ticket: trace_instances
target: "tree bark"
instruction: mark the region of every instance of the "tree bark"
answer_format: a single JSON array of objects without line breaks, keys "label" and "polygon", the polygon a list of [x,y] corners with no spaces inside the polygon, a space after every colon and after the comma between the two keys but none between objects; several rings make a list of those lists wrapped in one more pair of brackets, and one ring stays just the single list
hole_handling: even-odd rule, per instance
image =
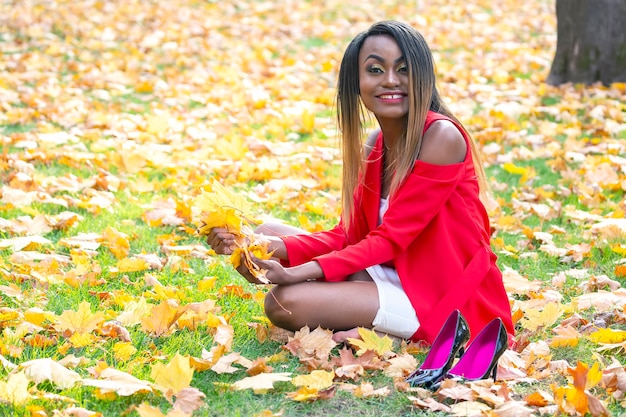
[{"label": "tree bark", "polygon": [[599,81],[606,85],[616,82],[626,82],[626,0],[556,0],[557,34],[557,46],[555,55],[547,82],[552,85],[557,85],[569,82],[575,83],[592,84]]}]

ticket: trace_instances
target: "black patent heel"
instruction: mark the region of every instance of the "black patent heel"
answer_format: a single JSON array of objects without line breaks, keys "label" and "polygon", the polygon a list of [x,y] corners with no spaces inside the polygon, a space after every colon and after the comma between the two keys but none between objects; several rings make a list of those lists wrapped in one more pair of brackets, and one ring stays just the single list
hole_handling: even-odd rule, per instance
[{"label": "black patent heel", "polygon": [[443,379],[446,374],[451,367],[455,357],[462,355],[464,350],[464,346],[470,338],[470,334],[469,327],[466,320],[458,310],[454,310],[450,315],[440,330],[432,345],[430,350],[419,368],[406,378],[406,382],[412,386],[429,388]]}]

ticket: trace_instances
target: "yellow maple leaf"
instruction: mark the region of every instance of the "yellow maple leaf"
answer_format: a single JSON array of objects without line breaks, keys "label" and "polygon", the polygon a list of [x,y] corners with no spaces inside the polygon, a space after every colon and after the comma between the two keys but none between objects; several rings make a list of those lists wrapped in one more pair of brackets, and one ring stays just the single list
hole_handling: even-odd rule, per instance
[{"label": "yellow maple leaf", "polygon": [[130,250],[130,244],[128,235],[124,233],[120,232],[115,229],[111,227],[107,227],[102,234],[100,240],[104,242],[105,246],[111,251],[118,260],[123,259],[127,257]]},{"label": "yellow maple leaf", "polygon": [[527,309],[525,312],[525,317],[520,319],[520,323],[526,330],[534,331],[541,327],[549,327],[554,324],[563,313],[561,306],[555,302],[551,302],[546,304],[542,310],[534,309]]},{"label": "yellow maple leaf", "polygon": [[212,177],[207,190],[202,191],[196,198],[193,205],[200,211],[200,218],[201,226],[199,229],[199,234],[207,234],[213,227],[221,227],[225,228],[230,232],[238,236],[242,236],[242,229],[253,217],[251,214],[251,204],[244,196],[232,192],[225,187]]},{"label": "yellow maple leaf", "polygon": [[507,172],[516,175],[520,175],[520,179],[519,181],[521,185],[525,183],[536,175],[535,171],[533,167],[524,167],[518,166],[512,163],[506,163],[501,167]]},{"label": "yellow maple leaf", "polygon": [[81,332],[76,332],[68,339],[74,348],[80,348],[84,347],[89,346],[97,339],[93,334],[89,333]]},{"label": "yellow maple leaf", "polygon": [[113,349],[114,356],[116,360],[124,362],[129,360],[131,356],[135,354],[137,350],[132,344],[131,342],[118,342],[114,344]]},{"label": "yellow maple leaf", "polygon": [[24,312],[24,319],[29,322],[38,326],[42,326],[42,324],[46,319],[53,322],[55,317],[54,313],[49,312],[41,310],[42,309],[36,307],[32,307]]},{"label": "yellow maple leaf", "polygon": [[602,328],[588,335],[590,340],[596,343],[602,343],[606,344],[619,343],[626,341],[626,331],[615,330],[608,328]]},{"label": "yellow maple leaf", "polygon": [[160,363],[155,363],[152,367],[151,374],[150,374],[156,384],[167,389],[171,389],[175,395],[183,389],[189,387],[195,370],[190,365],[189,357],[179,355],[181,354],[177,353],[167,365]]},{"label": "yellow maple leaf", "polygon": [[310,389],[314,389],[318,391],[326,389],[332,386],[335,375],[334,371],[314,370],[308,375],[299,375],[293,378],[292,383],[296,386],[302,386]]},{"label": "yellow maple leaf", "polygon": [[319,390],[315,388],[310,388],[306,386],[302,386],[295,392],[289,393],[287,394],[288,398],[292,399],[292,400],[301,402],[313,400],[317,399],[319,395]]},{"label": "yellow maple leaf", "polygon": [[128,272],[137,272],[146,270],[150,267],[148,263],[144,259],[138,258],[123,258],[118,261],[116,266],[116,270],[111,272],[123,273]]},{"label": "yellow maple leaf", "polygon": [[249,245],[244,243],[241,247],[236,248],[232,255],[230,257],[230,261],[234,268],[238,268],[243,263],[253,276],[263,283],[270,284],[270,281],[266,278],[265,274],[267,270],[261,268],[253,261],[253,257],[260,259],[271,259],[272,253],[268,251],[269,241],[264,240],[262,241],[257,241]]},{"label": "yellow maple leaf", "polygon": [[101,312],[91,313],[89,302],[83,301],[79,306],[78,311],[66,310],[58,317],[58,326],[61,332],[69,331],[71,334],[78,333],[89,333],[96,329],[98,325],[106,320],[104,314]]},{"label": "yellow maple leaf", "polygon": [[374,330],[371,330],[363,328],[358,328],[358,332],[361,338],[362,339],[348,338],[348,342],[358,349],[357,352],[357,357],[369,350],[376,352],[380,356],[381,356],[391,351],[393,347],[393,340],[387,336],[379,337]]},{"label": "yellow maple leaf", "polygon": [[211,276],[213,277],[207,277],[197,282],[197,287],[200,292],[207,292],[215,288],[215,286],[217,278],[216,276]]}]

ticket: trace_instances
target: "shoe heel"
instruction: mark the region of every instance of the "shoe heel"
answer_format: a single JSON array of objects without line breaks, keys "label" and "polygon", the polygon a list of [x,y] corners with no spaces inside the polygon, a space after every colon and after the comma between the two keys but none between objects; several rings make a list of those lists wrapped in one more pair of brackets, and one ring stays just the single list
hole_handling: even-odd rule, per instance
[{"label": "shoe heel", "polygon": [[466,320],[458,310],[454,310],[450,315],[440,330],[423,362],[419,368],[407,377],[406,381],[413,386],[417,386],[428,388],[440,381],[451,367],[455,357],[459,356],[459,352],[463,352],[463,347],[469,339],[470,335],[469,327]]}]

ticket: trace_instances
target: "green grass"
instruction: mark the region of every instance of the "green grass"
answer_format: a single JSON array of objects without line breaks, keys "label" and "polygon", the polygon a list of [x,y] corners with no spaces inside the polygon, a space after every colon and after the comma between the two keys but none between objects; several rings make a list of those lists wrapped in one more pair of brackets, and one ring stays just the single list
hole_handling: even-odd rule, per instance
[{"label": "green grass", "polygon": [[[212,152],[203,153],[204,162],[170,159],[145,166],[140,172],[127,172],[114,164],[126,141],[136,141],[134,134],[146,127],[135,122],[167,109],[173,122],[189,127],[200,121],[203,129],[215,130],[218,138],[227,133],[258,136],[271,152],[276,130],[282,131],[296,150],[312,155],[298,163],[294,177],[319,179],[340,177],[341,166],[315,158],[315,146],[335,147],[338,143],[328,138],[321,125],[335,117],[334,108],[315,108],[316,129],[308,134],[282,123],[280,95],[287,91],[286,83],[310,70],[310,77],[320,77],[315,68],[338,57],[323,55],[334,43],[319,32],[298,34],[304,27],[294,30],[283,51],[268,43],[270,60],[292,56],[299,69],[286,75],[272,67],[261,79],[271,89],[273,114],[257,108],[239,115],[226,96],[210,96],[213,81],[202,79],[202,70],[225,67],[236,75],[232,79],[251,81],[230,59],[244,55],[240,49],[229,50],[225,61],[212,46],[215,39],[204,39],[202,23],[194,26],[162,29],[166,35],[194,36],[197,49],[178,65],[173,54],[183,47],[185,38],[167,52],[160,48],[128,51],[127,44],[87,44],[91,37],[55,22],[45,42],[84,41],[85,50],[59,53],[58,62],[43,53],[45,46],[26,29],[15,33],[22,54],[37,57],[30,63],[47,62],[59,64],[45,69],[60,89],[38,90],[47,83],[23,78],[18,98],[7,100],[2,110],[29,108],[26,103],[42,102],[42,108],[19,121],[0,118],[0,177],[5,188],[18,172],[14,161],[29,161],[37,191],[66,201],[68,206],[39,202],[24,207],[0,202],[0,216],[3,221],[26,221],[40,214],[51,218],[67,210],[83,218],[70,228],[54,230],[43,235],[53,243],[35,249],[44,254],[77,255],[60,243],[63,239],[113,228],[130,236],[130,255],[150,253],[169,263],[157,270],[112,274],[119,260],[103,245],[91,259],[91,278],[74,287],[63,280],[76,268],[76,262],[50,267],[45,264],[25,265],[14,261],[11,249],[0,249],[0,355],[15,364],[42,357],[60,360],[70,353],[87,361],[75,369],[84,378],[101,361],[141,379],[151,380],[151,366],[157,362],[167,363],[175,353],[197,357],[215,345],[212,330],[205,324],[158,337],[147,334],[139,325],[128,328],[136,353],[128,360],[117,359],[112,351],[118,339],[100,338],[89,346],[77,348],[48,324],[32,331],[21,325],[23,318],[7,320],[4,313],[36,307],[57,315],[76,310],[82,301],[90,302],[92,312],[102,312],[112,320],[124,310],[123,297],[135,300],[141,297],[156,305],[163,299],[145,280],[154,276],[180,305],[214,299],[219,309],[213,313],[227,318],[235,333],[232,350],[249,359],[268,358],[283,351],[283,343],[272,341],[259,342],[250,322],[262,323],[263,307],[251,296],[261,289],[245,281],[223,257],[195,258],[182,255],[182,261],[164,252],[157,240],[166,234],[179,237],[178,245],[205,244],[189,222],[180,226],[149,226],[143,216],[157,201],[170,198],[186,206],[196,191],[198,178],[229,169],[222,179],[235,184],[234,189],[250,192],[276,178],[261,173],[253,180],[243,177],[237,164],[254,163],[246,160],[213,167]],[[511,200],[542,190],[563,206],[602,215],[615,211],[624,198],[624,190],[600,190],[597,206],[591,206],[575,192],[576,180],[563,178],[554,159],[543,156],[513,161],[516,166],[532,168],[536,175],[523,185],[519,175],[509,173],[499,164],[493,164],[486,173],[496,183],[507,186],[494,194],[502,201],[501,213],[518,218],[522,226],[534,231],[548,232],[556,225],[566,233],[553,235],[556,247],[588,243],[594,246],[582,259],[552,256],[540,250],[540,242],[519,231],[497,230],[497,237],[517,251],[498,254],[498,264],[553,290],[552,278],[571,269],[586,269],[589,276],[605,275],[626,286],[626,277],[615,277],[614,268],[624,257],[609,248],[618,241],[601,241],[585,235],[589,225],[577,223],[560,211],[555,218],[545,219],[532,212],[520,212]],[[190,385],[206,394],[206,405],[193,416],[253,416],[266,410],[285,416],[444,416],[414,407],[406,394],[395,389],[393,380],[378,372],[370,371],[355,383],[370,382],[376,388],[389,387],[391,395],[381,398],[359,398],[338,388],[332,400],[299,403],[286,397],[295,387],[283,381],[267,394],[229,390],[225,387],[247,376],[243,369],[229,375],[210,371],[196,372]],[[0,402],[0,415],[30,417],[36,415],[31,407],[42,407],[47,416],[54,416],[71,405],[101,412],[105,416],[136,416],[135,407],[143,402],[160,407],[165,415],[172,406],[162,395],[140,393],[108,399],[89,386],[60,389],[45,381],[31,390],[59,396],[54,399],[37,399],[15,406]],[[127,185],[142,179],[160,185],[156,192],[134,192],[128,186],[112,192],[112,208],[99,210],[80,204],[85,193],[55,189],[54,183],[72,175],[83,181],[100,177],[103,168]],[[338,195],[338,189],[321,188],[308,193],[298,207],[287,196],[256,204],[259,209],[298,227],[303,215],[310,225],[333,227],[337,218],[301,207],[319,197],[321,209],[327,194]],[[72,158],[73,149],[60,146],[27,150],[16,146],[23,136],[32,138],[51,129],[63,131],[76,128],[85,150],[99,157],[94,161]],[[108,74],[105,55],[122,61],[129,74],[146,74],[151,82],[158,78],[175,88],[178,82],[197,91],[198,96],[174,96],[170,90],[139,93],[135,84],[121,85],[116,75]],[[622,363],[626,362],[624,351],[597,352],[598,345],[582,336],[576,346],[550,348],[551,360],[564,360],[574,367],[578,360],[590,364],[599,358],[607,365],[613,356]],[[541,122],[559,122],[554,113],[528,110],[511,125],[527,131],[502,144],[502,154],[530,147],[523,135],[541,134]],[[572,114],[579,117],[581,133],[576,137],[583,149],[597,143],[597,127],[585,108],[573,106]],[[554,379],[510,384],[511,397],[518,400],[540,389],[551,393],[550,382],[565,386],[568,381],[555,374]],[[108,126],[86,127],[80,117],[66,119],[72,112],[71,100],[84,101],[87,117],[93,110],[112,116]],[[573,93],[553,90],[535,98],[534,104],[567,113]],[[215,148],[216,144],[190,140],[178,132],[153,139],[169,145],[175,139],[185,141],[184,148],[202,151]],[[564,305],[582,294],[581,279],[568,276],[559,292]],[[308,373],[295,356],[288,354],[281,360],[270,364],[276,372]],[[222,105],[223,113],[186,120],[187,113],[210,105]],[[617,416],[626,409],[597,387],[593,390]],[[469,113],[479,118],[489,113],[489,104],[478,95]],[[518,85],[511,87],[533,95],[526,83],[533,73],[512,71]],[[65,94],[75,88],[74,81],[94,75],[93,88],[80,87],[81,93],[68,98]],[[527,335],[530,342],[550,341],[553,326]],[[219,2],[193,1],[190,7],[199,14],[218,6]],[[593,310],[573,311],[592,324],[605,316]],[[441,58],[452,63],[459,48],[441,44]],[[216,276],[216,288],[199,291],[198,281]],[[345,13],[329,9],[318,14],[331,23]],[[241,286],[245,297],[219,291],[227,285]],[[35,335],[57,339],[46,345],[31,343]],[[234,5],[234,20],[247,10],[247,3]],[[0,239],[9,239],[21,234],[2,228]],[[562,145],[571,134],[559,131],[553,137]],[[10,370],[0,366],[0,384],[6,383]],[[8,296],[11,285],[20,289],[22,298]],[[112,97],[104,99],[93,90],[109,89]],[[232,36],[229,26],[219,26],[220,36]],[[146,28],[161,21],[148,13]],[[542,293],[514,296],[520,300],[541,297]],[[610,139],[626,140],[626,130],[621,130]],[[610,328],[625,330],[623,322],[609,322]],[[342,49],[350,36],[340,32]],[[11,38],[2,32],[0,42],[9,44]],[[13,86],[0,81],[0,88],[12,91]],[[197,81],[181,77],[194,71]],[[493,119],[493,126],[502,127],[504,121]],[[0,57],[12,60],[17,51]],[[563,189],[572,191],[569,196],[557,193]],[[567,168],[580,169],[577,164],[567,163]],[[545,196],[534,202],[547,205]],[[51,68],[59,68],[59,74],[50,75]],[[245,99],[246,87],[237,92]],[[14,62],[0,68],[15,68]],[[110,139],[106,146],[96,141]],[[313,53],[313,61],[303,59]],[[518,325],[520,336],[526,331]],[[421,362],[424,353],[415,356]]]}]

